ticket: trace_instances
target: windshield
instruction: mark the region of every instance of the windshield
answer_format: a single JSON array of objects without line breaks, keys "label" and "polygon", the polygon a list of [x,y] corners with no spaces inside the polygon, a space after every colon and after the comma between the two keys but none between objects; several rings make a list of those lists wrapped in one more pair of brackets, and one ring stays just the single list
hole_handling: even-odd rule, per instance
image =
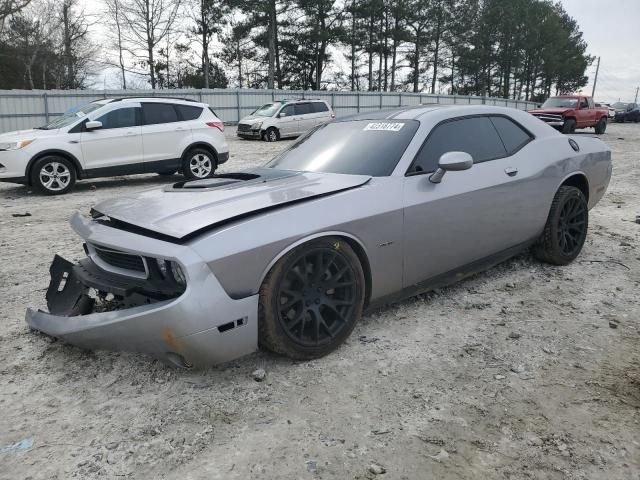
[{"label": "windshield", "polygon": [[617,110],[626,110],[629,106],[629,104],[621,102],[616,102],[611,106]]},{"label": "windshield", "polygon": [[267,117],[272,117],[278,110],[282,105],[279,101],[275,103],[267,104],[260,107],[251,114],[253,115]]},{"label": "windshield", "polygon": [[414,135],[419,125],[417,120],[397,120],[358,120],[335,122],[324,124],[306,135],[266,165],[271,168],[287,170],[378,176],[387,176],[391,174]]},{"label": "windshield", "polygon": [[543,104],[541,108],[576,108],[578,105],[578,99],[574,98],[560,97],[554,97],[547,99]]},{"label": "windshield", "polygon": [[43,126],[37,128],[44,130],[51,130],[65,127],[71,125],[79,119],[85,117],[87,114],[104,106],[102,103],[90,103],[79,107],[75,107],[64,113],[62,116],[58,117],[49,123]]}]

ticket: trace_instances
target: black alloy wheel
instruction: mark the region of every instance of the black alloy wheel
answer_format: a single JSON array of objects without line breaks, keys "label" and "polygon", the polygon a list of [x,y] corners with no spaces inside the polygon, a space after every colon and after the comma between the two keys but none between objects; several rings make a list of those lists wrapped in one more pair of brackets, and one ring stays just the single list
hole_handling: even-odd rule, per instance
[{"label": "black alloy wheel", "polygon": [[569,186],[560,187],[553,200],[550,212],[543,232],[533,249],[534,255],[540,260],[557,265],[566,265],[573,261],[580,253],[585,242],[588,229],[588,206],[585,196],[578,188]]},{"label": "black alloy wheel", "polygon": [[323,356],[338,347],[350,334],[362,314],[365,292],[364,272],[358,257],[346,241],[333,237],[326,237],[309,242],[295,249],[278,261],[267,276],[260,291],[259,336],[260,345],[270,350],[298,359],[309,359]]},{"label": "black alloy wheel", "polygon": [[356,292],[356,276],[353,268],[344,257],[335,250],[324,247],[307,252],[288,268],[279,289],[278,296],[280,302],[279,309],[279,320],[283,329],[292,341],[303,346],[323,346],[336,337],[347,324],[353,310]]},{"label": "black alloy wheel", "polygon": [[576,195],[567,199],[563,205],[561,211],[557,231],[557,240],[564,255],[571,256],[575,254],[577,250],[581,249],[585,239],[587,231],[587,208],[584,202]]}]

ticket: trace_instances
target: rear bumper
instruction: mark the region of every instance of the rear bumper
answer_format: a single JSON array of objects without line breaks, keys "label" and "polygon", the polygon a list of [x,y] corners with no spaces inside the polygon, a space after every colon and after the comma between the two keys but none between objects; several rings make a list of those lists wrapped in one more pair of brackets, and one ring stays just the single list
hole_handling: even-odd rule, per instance
[{"label": "rear bumper", "polygon": [[[186,289],[179,297],[162,300],[149,299],[150,303],[145,303],[145,294],[138,291],[132,296],[124,297],[122,303],[131,302],[134,306],[99,312],[91,305],[87,306],[87,294],[90,288],[106,292],[124,288],[122,275],[114,275],[107,272],[94,282],[88,280],[86,275],[69,275],[62,291],[57,293],[59,284],[54,277],[52,267],[52,282],[48,296],[49,312],[27,309],[26,322],[32,328],[80,347],[96,350],[118,350],[146,353],[179,366],[203,366],[225,362],[257,350],[257,323],[258,295],[235,300],[228,296],[204,261],[194,252],[186,246],[172,244],[111,228],[83,218],[76,214],[72,219],[73,228],[87,241],[103,243],[110,241],[108,246],[154,257],[173,258],[181,264],[187,281]],[[139,278],[132,283],[139,284]]]}]

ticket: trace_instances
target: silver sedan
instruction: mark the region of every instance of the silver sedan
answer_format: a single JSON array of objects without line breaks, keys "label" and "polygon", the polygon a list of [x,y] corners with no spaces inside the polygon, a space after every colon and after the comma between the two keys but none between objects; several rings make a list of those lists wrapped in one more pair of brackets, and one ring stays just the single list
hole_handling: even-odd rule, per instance
[{"label": "silver sedan", "polygon": [[102,202],[86,217],[76,213],[70,223],[85,243],[86,257],[76,265],[56,256],[50,270],[52,279],[47,295],[49,312],[28,310],[25,318],[31,327],[85,348],[143,351],[179,367],[220,363],[252,352],[260,347],[298,359],[318,358],[336,348],[348,337],[364,310],[448,284],[496,264],[530,247],[540,260],[562,266],[578,257],[587,236],[588,212],[605,193],[611,176],[611,152],[601,140],[586,135],[564,136],[524,111],[488,106],[423,106],[357,116],[322,125],[303,137],[260,169],[186,182]]}]

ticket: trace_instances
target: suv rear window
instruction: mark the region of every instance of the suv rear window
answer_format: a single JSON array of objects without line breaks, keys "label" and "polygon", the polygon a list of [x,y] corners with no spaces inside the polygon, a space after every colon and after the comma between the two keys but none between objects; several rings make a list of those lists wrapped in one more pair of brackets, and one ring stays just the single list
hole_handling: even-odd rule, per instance
[{"label": "suv rear window", "polygon": [[179,121],[177,113],[173,105],[158,103],[143,103],[142,105],[145,125],[161,124],[166,123],[170,123]]},{"label": "suv rear window", "polygon": [[315,113],[326,112],[329,110],[327,105],[323,102],[313,102],[312,105],[313,110]]},{"label": "suv rear window", "polygon": [[177,104],[173,106],[177,109],[182,120],[185,121],[193,120],[199,118],[202,113],[203,109],[200,107],[185,105]]}]

